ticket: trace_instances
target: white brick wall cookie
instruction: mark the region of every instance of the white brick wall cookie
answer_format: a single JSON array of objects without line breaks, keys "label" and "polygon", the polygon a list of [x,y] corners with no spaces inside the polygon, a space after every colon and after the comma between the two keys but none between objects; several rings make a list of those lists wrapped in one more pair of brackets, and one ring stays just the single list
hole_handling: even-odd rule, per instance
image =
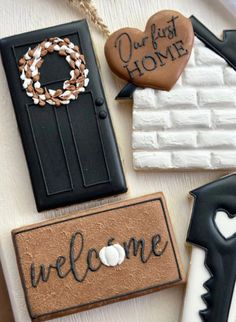
[{"label": "white brick wall cookie", "polygon": [[236,168],[236,71],[227,65],[224,59],[206,47],[202,42],[195,38],[195,43],[191,57],[181,77],[173,89],[169,92],[160,91],[149,88],[143,89],[138,88],[134,93],[133,114],[133,134],[132,143],[134,168],[138,170],[153,169],[163,170],[168,169],[231,169]]}]

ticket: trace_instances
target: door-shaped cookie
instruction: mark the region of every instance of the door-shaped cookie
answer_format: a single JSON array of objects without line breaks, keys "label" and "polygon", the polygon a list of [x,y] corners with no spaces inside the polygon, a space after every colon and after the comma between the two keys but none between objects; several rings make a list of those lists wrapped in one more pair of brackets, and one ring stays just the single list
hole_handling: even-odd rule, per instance
[{"label": "door-shaped cookie", "polygon": [[38,211],[69,205],[75,203],[126,191],[126,185],[118,150],[94,54],[86,20],[66,24],[2,39],[0,43],[2,57],[25,153],[31,178]]}]

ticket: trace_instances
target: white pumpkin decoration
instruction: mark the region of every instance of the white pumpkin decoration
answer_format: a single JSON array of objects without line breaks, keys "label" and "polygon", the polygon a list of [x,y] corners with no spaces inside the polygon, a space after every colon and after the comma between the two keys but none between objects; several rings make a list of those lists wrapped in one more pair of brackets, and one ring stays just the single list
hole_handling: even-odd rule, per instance
[{"label": "white pumpkin decoration", "polygon": [[102,248],[99,253],[99,257],[102,263],[107,266],[114,266],[119,265],[124,261],[125,257],[125,252],[123,247],[119,244],[113,244]]}]

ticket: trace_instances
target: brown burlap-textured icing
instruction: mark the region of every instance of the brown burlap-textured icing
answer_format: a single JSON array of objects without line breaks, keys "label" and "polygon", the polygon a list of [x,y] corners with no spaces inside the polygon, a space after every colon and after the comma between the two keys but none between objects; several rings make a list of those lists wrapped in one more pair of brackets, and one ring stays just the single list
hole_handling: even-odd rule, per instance
[{"label": "brown burlap-textured icing", "polygon": [[[183,273],[164,198],[161,193],[150,195],[101,207],[78,213],[66,217],[21,228],[12,232],[21,278],[30,315],[32,320],[41,321],[56,317],[89,309],[114,302],[145,294],[178,284],[183,283]],[[115,266],[106,266],[100,257],[102,247],[120,244],[125,252],[125,257]],[[104,258],[109,264],[115,258]],[[110,255],[106,248],[105,256]]]}]

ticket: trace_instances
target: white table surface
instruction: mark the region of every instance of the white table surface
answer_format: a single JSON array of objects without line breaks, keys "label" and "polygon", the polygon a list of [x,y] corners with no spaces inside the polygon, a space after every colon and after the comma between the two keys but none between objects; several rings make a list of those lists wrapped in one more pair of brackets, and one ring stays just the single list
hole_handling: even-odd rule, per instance
[{"label": "white table surface", "polygon": [[[27,311],[16,263],[10,232],[15,228],[47,219],[60,216],[72,210],[90,207],[105,203],[158,191],[163,191],[166,197],[174,229],[186,272],[189,263],[188,251],[185,245],[186,232],[190,214],[191,204],[188,198],[188,191],[217,178],[227,172],[167,172],[163,173],[135,172],[132,168],[131,137],[131,127],[132,103],[120,103],[113,100],[115,96],[124,83],[111,73],[105,60],[103,50],[105,40],[97,30],[90,24],[95,49],[100,65],[102,79],[119,147],[129,189],[128,193],[115,198],[110,198],[43,213],[37,213],[25,159],[2,64],[0,64],[0,76],[1,80],[0,93],[0,225],[0,254],[3,267],[14,312],[16,322],[26,322],[30,321]],[[148,18],[157,11],[161,9],[177,9],[187,16],[193,14],[209,27],[217,36],[221,35],[223,29],[236,28],[236,23],[233,16],[216,0],[94,0],[100,14],[108,25],[111,31],[127,26],[143,29]],[[178,287],[150,295],[78,314],[61,318],[60,322],[152,322],[175,322],[179,321],[184,292],[184,287]],[[83,18],[83,15],[70,7],[65,0],[42,0],[38,1],[18,0],[0,0],[0,37],[3,37],[72,21]]]}]

